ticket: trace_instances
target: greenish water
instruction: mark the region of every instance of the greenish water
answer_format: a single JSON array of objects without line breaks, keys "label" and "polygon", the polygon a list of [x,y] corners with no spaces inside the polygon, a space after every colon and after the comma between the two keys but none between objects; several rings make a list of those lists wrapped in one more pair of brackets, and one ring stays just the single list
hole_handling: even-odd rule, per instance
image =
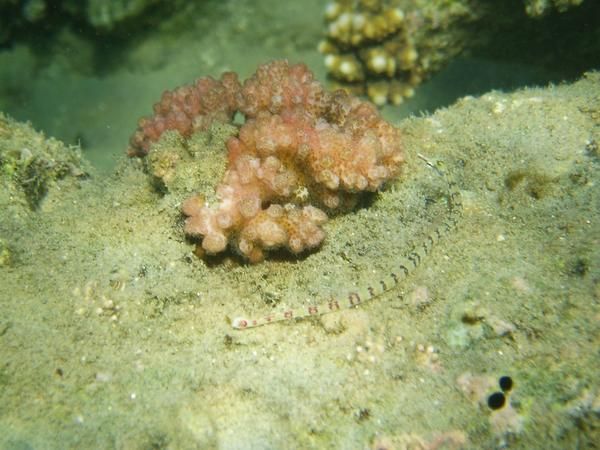
[{"label": "greenish water", "polygon": [[[165,89],[171,89],[205,75],[219,76],[223,71],[232,70],[245,77],[253,72],[260,63],[279,58],[287,58],[294,62],[306,62],[320,80],[325,80],[325,68],[316,47],[324,32],[322,1],[294,2],[262,1],[201,2],[170,11],[163,24],[156,17],[148,19],[153,26],[136,25],[139,36],[94,32],[69,21],[40,35],[32,34],[0,51],[0,109],[21,121],[30,121],[36,128],[69,144],[81,144],[88,159],[100,170],[110,172],[123,151],[139,117],[150,114],[152,105]],[[448,105],[464,95],[477,95],[493,89],[513,89],[524,86],[559,81],[568,70],[551,70],[534,65],[491,59],[483,56],[476,58],[459,58],[420,87],[417,96],[399,107],[384,108],[384,114],[393,121]]]}]

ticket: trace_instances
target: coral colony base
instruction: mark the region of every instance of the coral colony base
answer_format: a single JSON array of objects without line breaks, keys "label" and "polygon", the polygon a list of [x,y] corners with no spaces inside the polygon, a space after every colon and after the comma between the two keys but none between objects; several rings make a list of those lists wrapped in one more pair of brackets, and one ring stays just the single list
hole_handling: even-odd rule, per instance
[{"label": "coral colony base", "polygon": [[[235,73],[224,73],[219,81],[209,77],[200,78],[193,84],[165,92],[154,108],[154,116],[140,119],[138,129],[130,140],[129,156],[146,156],[165,130],[177,130],[185,140],[195,132],[206,130],[215,122],[231,123],[237,111],[246,117],[237,134],[227,140],[228,162],[224,177],[216,189],[217,204],[210,204],[200,194],[183,201],[182,210],[186,216],[185,233],[192,238],[201,240],[202,252],[218,254],[230,246],[251,263],[261,262],[269,250],[284,248],[296,254],[319,247],[326,236],[322,227],[330,213],[344,212],[354,207],[363,191],[377,191],[386,182],[397,176],[404,161],[399,130],[384,120],[373,104],[359,99],[341,90],[331,93],[325,91],[305,65],[289,65],[287,61],[274,61],[259,67],[256,73],[241,85]],[[276,321],[320,314],[356,305],[389,290],[415,268],[437,240],[453,226],[454,218],[434,230],[422,245],[415,246],[394,272],[374,285],[351,293],[346,298],[297,311],[289,311],[255,320],[239,318],[233,321],[234,328],[246,328]],[[458,192],[450,181],[449,212],[454,213],[460,204]],[[446,176],[438,165],[427,163]]]},{"label": "coral colony base", "polygon": [[213,206],[198,196],[187,199],[181,207],[186,216],[185,233],[193,238],[202,239],[202,249],[209,254],[218,254],[230,246],[251,263],[263,261],[266,251],[283,247],[295,254],[318,247],[326,236],[321,226],[327,219],[327,212],[340,212],[353,208],[362,192],[378,190],[387,181],[397,176],[404,161],[399,131],[381,117],[375,106],[339,90],[333,93],[325,91],[305,65],[289,65],[287,61],[275,61],[261,66],[242,86],[234,73],[223,73],[220,82],[208,77],[163,94],[161,101],[154,105],[154,117],[140,119],[138,129],[131,139],[130,155],[143,156],[150,152],[152,144],[167,130],[177,130],[184,138],[199,130],[205,130],[214,122],[230,122],[238,110],[246,119],[237,136],[227,140],[228,164],[223,180],[216,189],[218,204]]}]

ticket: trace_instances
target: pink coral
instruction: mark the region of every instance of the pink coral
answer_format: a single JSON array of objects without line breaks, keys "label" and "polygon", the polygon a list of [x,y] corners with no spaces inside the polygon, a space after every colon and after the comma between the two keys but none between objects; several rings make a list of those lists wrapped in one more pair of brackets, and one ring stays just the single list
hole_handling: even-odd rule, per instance
[{"label": "pink coral", "polygon": [[360,192],[378,190],[384,182],[396,176],[404,159],[398,130],[382,119],[374,106],[340,91],[331,94],[325,91],[305,65],[290,65],[285,61],[275,61],[259,67],[256,73],[240,87],[234,75],[225,73],[220,82],[209,79],[198,80],[194,86],[180,88],[172,94],[164,93],[162,102],[155,106],[155,116],[142,122],[132,141],[133,155],[146,155],[152,142],[166,129],[177,129],[185,136],[215,120],[229,121],[237,109],[245,116],[246,122],[240,127],[239,134],[228,141],[228,167],[222,181],[217,188],[218,205],[208,205],[199,197],[190,198],[183,203],[183,213],[188,216],[184,230],[189,236],[202,238],[202,249],[211,254],[222,252],[230,243],[241,254],[252,262],[262,261],[265,250],[284,247],[296,254],[320,245],[326,235],[320,226],[328,219],[321,209],[336,210],[353,206]]},{"label": "pink coral", "polygon": [[172,91],[164,91],[160,101],[153,106],[154,116],[141,118],[138,122],[138,129],[131,138],[128,152],[129,156],[145,156],[149,151],[151,143],[158,140],[165,130],[178,130],[184,137],[188,137],[192,132],[206,129],[215,120],[223,122],[230,122],[237,108],[237,95],[241,87],[235,73],[227,72],[222,75],[220,82],[210,77],[199,78],[194,84],[180,87]]}]

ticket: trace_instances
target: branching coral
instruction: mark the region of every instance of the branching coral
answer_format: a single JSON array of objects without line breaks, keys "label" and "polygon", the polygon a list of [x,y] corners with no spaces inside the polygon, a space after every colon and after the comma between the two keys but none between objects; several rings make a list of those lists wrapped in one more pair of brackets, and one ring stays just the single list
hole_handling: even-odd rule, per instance
[{"label": "branching coral", "polygon": [[138,122],[138,129],[130,140],[131,147],[128,152],[130,156],[143,156],[147,154],[151,143],[155,141],[167,130],[178,130],[186,139],[195,131],[207,129],[213,121],[230,122],[236,110],[236,99],[240,86],[236,75],[232,73],[224,73],[220,81],[215,80],[210,77],[199,78],[194,84],[180,87],[172,91],[165,91],[160,101],[153,106],[154,116],[141,118]]},{"label": "branching coral", "polygon": [[327,22],[326,39],[319,44],[319,51],[325,55],[325,64],[331,78],[340,86],[356,94],[367,94],[374,103],[381,106],[387,103],[398,104],[414,94],[414,88],[432,73],[438,70],[466,47],[465,29],[467,24],[480,17],[482,8],[475,2],[445,1],[371,0],[334,0],[326,6],[325,17]]},{"label": "branching coral", "polygon": [[[472,53],[481,55],[486,59],[507,58],[529,64],[536,60],[545,65],[551,64],[564,71],[565,66],[575,67],[583,63],[587,68],[599,51],[586,43],[598,42],[597,37],[587,37],[590,31],[586,25],[589,16],[599,16],[594,3],[581,0],[522,0],[525,8],[517,2],[470,0],[331,0],[325,8],[325,38],[319,45],[319,51],[324,54],[324,63],[334,86],[339,86],[355,94],[367,95],[376,105],[397,104],[414,95],[414,89],[457,57]],[[550,16],[548,20],[532,22],[523,13],[523,8],[530,17]],[[551,13],[567,11],[575,13],[567,19]],[[575,69],[574,74],[581,73],[582,69]],[[573,64],[564,64],[568,58]]]},{"label": "branching coral", "polygon": [[221,253],[230,244],[242,255],[252,262],[262,261],[266,250],[284,247],[296,254],[319,246],[326,236],[321,226],[327,219],[325,211],[346,210],[354,206],[361,192],[378,190],[384,183],[397,175],[404,160],[399,131],[381,118],[375,107],[342,91],[327,93],[304,64],[290,65],[285,61],[275,61],[258,67],[257,73],[240,86],[234,74],[224,74],[219,82],[208,78],[199,79],[194,85],[180,88],[171,93],[167,92],[154,108],[156,116],[140,120],[140,127],[131,140],[130,155],[146,155],[152,144],[166,129],[177,129],[184,137],[214,121],[229,121],[237,110],[247,118],[237,136],[227,140],[228,166],[223,179],[217,188],[218,205],[211,205],[198,195],[183,202],[183,213],[188,216],[184,229],[188,235],[202,239],[202,249],[211,254]]}]

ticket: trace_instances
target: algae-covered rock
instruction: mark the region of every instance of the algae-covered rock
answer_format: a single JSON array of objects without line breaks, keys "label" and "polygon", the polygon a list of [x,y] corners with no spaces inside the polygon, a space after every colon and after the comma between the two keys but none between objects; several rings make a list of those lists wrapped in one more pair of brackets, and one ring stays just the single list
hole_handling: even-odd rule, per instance
[{"label": "algae-covered rock", "polygon": [[525,9],[528,15],[534,17],[538,17],[547,14],[551,11],[563,12],[569,9],[580,5],[584,0],[524,0],[525,5]]},{"label": "algae-covered rock", "polygon": [[60,0],[56,1],[42,0],[0,0],[0,45],[9,42],[20,34],[25,37],[24,31],[37,32],[48,32],[48,30],[58,30],[68,23],[76,24],[78,28],[89,27],[103,33],[120,32],[126,25],[130,29],[135,22],[139,24],[152,15],[161,19],[166,15],[157,14],[157,9],[173,11],[184,3],[180,0],[169,1],[163,0]]},{"label": "algae-covered rock", "polygon": [[62,3],[64,9],[75,13],[84,17],[85,21],[95,28],[107,31],[114,29],[126,21],[141,17],[150,9],[154,6],[161,4],[173,3],[176,4],[179,2],[167,2],[164,0],[88,0],[84,1],[74,0],[66,0]]},{"label": "algae-covered rock", "polygon": [[12,252],[8,244],[4,239],[0,238],[0,268],[10,266],[12,262],[13,258],[12,256]]},{"label": "algae-covered rock", "polygon": [[42,133],[36,132],[30,125],[17,122],[0,112],[0,183],[2,187],[2,193],[0,197],[0,204],[26,204],[32,209],[36,209],[49,190],[63,181],[85,177],[89,171],[89,167],[82,157],[80,148],[76,146],[68,146],[53,138],[48,138]]}]

